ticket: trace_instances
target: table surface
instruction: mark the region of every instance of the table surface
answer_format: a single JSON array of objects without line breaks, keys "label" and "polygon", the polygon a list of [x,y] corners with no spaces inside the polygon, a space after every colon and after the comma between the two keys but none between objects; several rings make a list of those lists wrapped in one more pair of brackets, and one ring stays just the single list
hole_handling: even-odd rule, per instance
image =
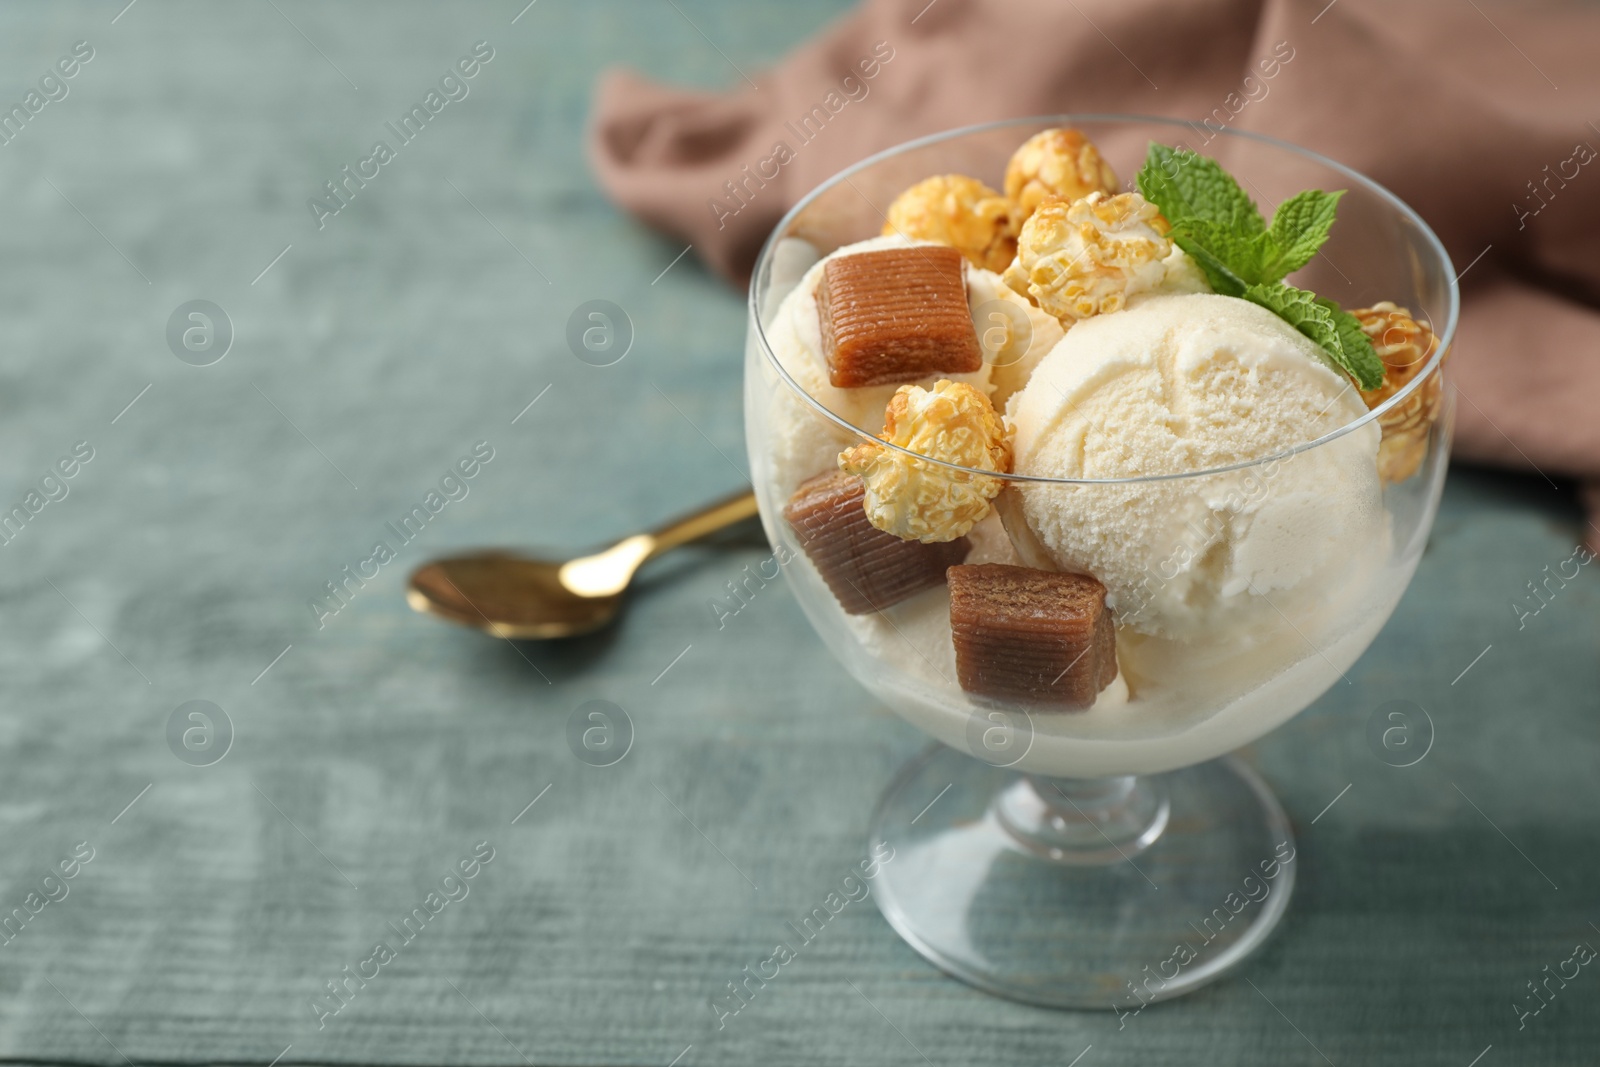
[{"label": "table surface", "polygon": [[[700,1064],[1068,1064],[1203,1064],[1440,1064],[1591,1063],[1600,1033],[1600,976],[1582,975],[1520,1029],[1514,1004],[1580,940],[1598,944],[1596,580],[1587,572],[1520,628],[1512,603],[1581,536],[1572,496],[1539,479],[1456,470],[1415,585],[1348,683],[1244,753],[1280,794],[1300,833],[1301,882],[1279,935],[1236,977],[1132,1019],[1027,1008],[980,994],[932,969],[868,907],[850,908],[722,1031],[706,1003],[863,857],[866,818],[881,789],[924,740],[843,676],[778,583],[720,628],[708,601],[766,550],[753,528],[659,564],[615,630],[559,647],[494,641],[411,614],[401,596],[406,573],[429,556],[467,545],[590,546],[741,484],[740,297],[598,195],[580,149],[594,75],[615,61],[685,84],[730,85],[842,11],[843,3],[536,3],[319,5],[296,0],[234,5],[118,1],[0,7],[0,101],[18,100],[82,39],[94,55],[0,152],[0,486],[18,503],[81,441],[94,452],[1,550],[0,916],[23,910],[0,949],[0,1061],[66,1063]],[[319,229],[307,204],[482,39],[495,51],[469,86]],[[565,343],[567,316],[593,298],[625,307],[637,333],[628,357],[608,368],[580,363]],[[1421,704],[1436,727],[1431,752],[1409,769],[1385,766],[1364,739],[1368,717],[1391,699]],[[624,708],[635,735],[626,758],[604,769],[578,761],[566,740],[572,712],[592,699]],[[176,308],[197,298],[223,307],[235,335],[224,359],[203,368],[176,359],[165,332]],[[409,544],[387,533],[480,441],[493,457]],[[223,708],[233,740],[195,755],[168,737],[175,709],[195,699]],[[385,539],[397,557],[320,621],[308,604]],[[400,948],[334,1015],[313,1005],[381,940]],[[430,920],[405,942],[393,928],[444,891]],[[477,849],[494,857],[467,883],[441,880]]]}]

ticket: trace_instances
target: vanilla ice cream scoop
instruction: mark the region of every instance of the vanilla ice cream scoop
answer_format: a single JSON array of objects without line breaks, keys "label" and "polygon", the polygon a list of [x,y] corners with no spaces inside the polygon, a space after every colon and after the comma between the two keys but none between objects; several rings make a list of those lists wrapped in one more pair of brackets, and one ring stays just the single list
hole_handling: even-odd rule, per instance
[{"label": "vanilla ice cream scoop", "polygon": [[[1286,621],[1312,612],[1350,567],[1385,558],[1388,546],[1377,468],[1378,426],[1370,424],[1296,455],[1222,474],[1110,485],[1015,484],[1003,496],[1001,512],[1023,558],[1034,566],[1092,574],[1107,586],[1119,624],[1149,635],[1186,640],[1283,627]],[[1318,348],[1279,317],[1242,299],[1210,294],[1146,296],[1120,311],[1083,320],[1043,359],[1011,409],[1017,474],[1068,479],[1114,479],[1183,474],[1279,456],[1361,418],[1367,411],[1356,388],[1325,362]]]}]

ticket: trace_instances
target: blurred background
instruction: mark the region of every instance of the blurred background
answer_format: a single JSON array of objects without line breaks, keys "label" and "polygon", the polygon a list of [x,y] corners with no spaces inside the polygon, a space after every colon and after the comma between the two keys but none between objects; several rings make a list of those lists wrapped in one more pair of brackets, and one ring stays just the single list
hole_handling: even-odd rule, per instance
[{"label": "blurred background", "polygon": [[[752,525],[653,567],[618,627],[561,645],[494,640],[412,614],[403,597],[406,574],[436,554],[494,544],[570,553],[643,528],[745,483],[739,372],[744,300],[688,247],[612,206],[585,157],[597,77],[617,63],[678,86],[730,90],[850,9],[844,0],[383,3],[109,1],[0,8],[0,105],[23,107],[0,151],[0,505],[21,511],[0,543],[0,1059],[18,1063],[687,1064],[700,1063],[1315,1063],[1587,1063],[1600,1032],[1600,978],[1572,980],[1532,1019],[1515,1007],[1580,942],[1596,943],[1596,590],[1587,572],[1530,619],[1512,606],[1587,536],[1571,478],[1457,468],[1416,584],[1349,682],[1246,753],[1284,799],[1301,836],[1302,879],[1284,929],[1242,975],[1119,1026],[1114,1016],[1049,1012],[991,999],[941,975],[897,939],[870,904],[852,905],[734,1020],[707,1007],[860,861],[871,803],[922,739],[850,682],[815,638],[781,583],[766,585],[732,619],[710,605],[771,551]],[[632,346],[603,367],[568,343],[572,315],[593,299],[621,307]],[[1427,757],[1398,768],[1367,740],[1371,716],[1398,700],[1428,732]],[[601,700],[619,730],[614,761],[575,743],[570,725]],[[409,141],[388,131],[434,90],[444,102]],[[394,150],[372,178],[347,180],[381,139]],[[430,518],[410,540],[389,532],[420,505]]]}]

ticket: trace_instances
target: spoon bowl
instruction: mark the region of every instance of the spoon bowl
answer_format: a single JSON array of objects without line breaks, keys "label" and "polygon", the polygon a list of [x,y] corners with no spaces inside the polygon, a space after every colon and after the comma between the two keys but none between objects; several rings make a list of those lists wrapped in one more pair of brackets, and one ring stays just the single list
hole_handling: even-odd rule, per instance
[{"label": "spoon bowl", "polygon": [[523,557],[501,550],[486,551],[427,562],[411,576],[406,599],[414,610],[508,639],[551,639],[577,636],[598,630],[612,621],[620,609],[622,593],[588,597],[565,588],[560,579],[563,562]]}]

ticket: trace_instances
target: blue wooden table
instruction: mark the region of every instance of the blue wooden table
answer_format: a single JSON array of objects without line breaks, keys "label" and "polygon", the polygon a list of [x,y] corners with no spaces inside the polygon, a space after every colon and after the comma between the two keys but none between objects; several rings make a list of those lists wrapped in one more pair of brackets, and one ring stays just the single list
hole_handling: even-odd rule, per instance
[{"label": "blue wooden table", "polygon": [[[1281,933],[1239,976],[1131,1019],[1038,1010],[991,999],[939,974],[893,935],[868,901],[850,905],[739,1015],[720,1021],[708,1004],[862,860],[867,813],[895,769],[924,743],[836,669],[780,583],[720,624],[708,602],[768,551],[752,528],[660,562],[616,629],[560,647],[494,641],[411,614],[401,596],[408,570],[463,545],[591,546],[740,485],[742,299],[606,203],[580,160],[593,77],[615,61],[676,81],[719,87],[769,61],[844,8],[838,0],[756,5],[717,2],[224,4],[109,1],[0,8],[0,101],[27,111],[0,156],[0,489],[22,510],[0,551],[0,1059],[7,1063],[696,1064],[1215,1064],[1553,1065],[1593,1062],[1600,1033],[1600,977],[1585,970],[1532,1007],[1530,987],[1599,937],[1596,578],[1587,570],[1531,617],[1518,618],[1527,583],[1572,554],[1582,525],[1569,492],[1536,478],[1457,470],[1415,585],[1349,682],[1246,753],[1282,795],[1300,833],[1301,882]],[[624,307],[635,333],[627,358],[604,368],[578,360],[565,341],[569,315],[598,298]],[[1367,741],[1368,719],[1391,700],[1427,710],[1434,743],[1416,766],[1389,767]],[[607,701],[630,744],[618,762],[577,758],[568,727],[589,701]]]}]

